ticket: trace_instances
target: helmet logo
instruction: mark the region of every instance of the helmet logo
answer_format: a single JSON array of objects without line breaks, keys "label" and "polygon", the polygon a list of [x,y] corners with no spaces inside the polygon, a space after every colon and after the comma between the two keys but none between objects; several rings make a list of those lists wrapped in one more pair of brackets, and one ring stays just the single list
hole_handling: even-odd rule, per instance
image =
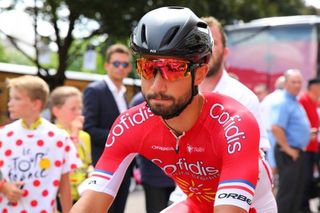
[{"label": "helmet logo", "polygon": [[151,48],[150,53],[156,53],[157,51],[152,49]]}]

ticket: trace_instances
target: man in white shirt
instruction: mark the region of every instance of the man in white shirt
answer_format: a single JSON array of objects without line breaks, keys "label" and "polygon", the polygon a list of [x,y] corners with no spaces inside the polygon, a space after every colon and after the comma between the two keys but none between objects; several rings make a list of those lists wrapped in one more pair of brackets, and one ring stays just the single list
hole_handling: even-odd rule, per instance
[{"label": "man in white shirt", "polygon": [[[269,150],[270,146],[267,133],[263,125],[262,121],[260,105],[259,101],[256,95],[248,88],[236,79],[230,76],[229,75],[224,67],[225,59],[228,53],[228,49],[226,47],[226,36],[223,28],[220,22],[213,17],[205,17],[201,19],[203,19],[209,26],[214,39],[214,50],[211,59],[209,63],[209,70],[206,77],[199,86],[199,90],[202,92],[215,92],[223,94],[229,96],[233,98],[248,108],[249,111],[254,115],[258,122],[260,129],[260,146],[261,150],[265,152]],[[170,201],[176,202],[186,199],[185,194],[177,186],[176,189],[170,196]]]},{"label": "man in white shirt", "polygon": [[[85,117],[84,130],[90,134],[92,143],[92,162],[95,166],[104,149],[108,135],[113,123],[120,113],[128,109],[128,104],[125,95],[126,89],[123,84],[123,79],[128,75],[132,68],[130,61],[131,57],[131,53],[127,47],[121,44],[115,44],[110,46],[106,52],[106,61],[104,65],[107,75],[105,75],[103,80],[97,81],[90,84],[88,86],[84,91],[84,115]],[[131,169],[128,169],[125,177],[122,183],[115,201],[109,211],[109,212],[123,213],[129,190],[131,173]]]}]

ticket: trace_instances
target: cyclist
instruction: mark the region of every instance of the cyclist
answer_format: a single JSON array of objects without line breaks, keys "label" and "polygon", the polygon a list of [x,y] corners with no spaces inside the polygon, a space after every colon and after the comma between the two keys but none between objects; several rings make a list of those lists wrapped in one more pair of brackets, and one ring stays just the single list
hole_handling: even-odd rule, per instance
[{"label": "cyclist", "polygon": [[208,61],[211,55],[213,40],[208,26],[189,9],[180,7],[164,7],[149,12],[140,20],[131,37],[131,48],[137,56],[137,70],[141,77],[141,88],[147,104],[143,103],[121,114],[115,122],[109,134],[104,151],[92,175],[83,187],[83,195],[70,212],[105,212],[111,204],[116,194],[126,169],[134,157],[138,153],[149,159],[157,165],[176,182],[188,197],[186,200],[169,207],[162,212],[211,212],[220,213],[232,212],[236,213],[247,212],[272,213],[277,212],[275,201],[272,192],[269,171],[260,156],[259,149],[259,128],[252,114],[243,106],[232,98],[218,94],[212,93],[198,94],[198,86],[205,77],[208,70]]}]

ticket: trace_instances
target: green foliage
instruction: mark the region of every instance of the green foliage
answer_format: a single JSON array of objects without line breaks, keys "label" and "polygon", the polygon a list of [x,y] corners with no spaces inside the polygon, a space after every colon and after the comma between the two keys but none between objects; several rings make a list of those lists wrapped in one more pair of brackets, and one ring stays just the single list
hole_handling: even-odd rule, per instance
[{"label": "green foliage", "polygon": [[[87,46],[95,38],[100,35],[107,34],[109,39],[99,44],[97,48],[98,53],[97,62],[97,73],[105,74],[103,66],[104,50],[111,44],[117,42],[127,43],[129,37],[134,27],[142,16],[149,11],[156,8],[164,6],[183,6],[191,8],[198,16],[214,16],[224,24],[231,24],[237,20],[248,21],[253,19],[271,16],[277,16],[307,14],[315,13],[318,11],[309,9],[304,6],[303,0],[288,0],[284,1],[274,0],[190,0],[137,0],[133,1],[123,0],[112,1],[108,0],[34,0],[42,3],[44,6],[37,8],[27,8],[27,12],[33,16],[38,13],[38,19],[48,21],[53,26],[59,26],[57,23],[62,21],[69,24],[70,33],[65,36],[57,37],[62,29],[55,27],[55,36],[51,36],[52,42],[56,43],[58,47],[57,53],[52,53],[52,63],[47,66],[54,67],[59,71],[59,78],[63,77],[63,73],[66,69],[77,70],[82,70],[83,56]],[[94,20],[98,22],[100,27],[85,38],[75,38],[72,33],[73,29],[82,24],[83,28],[87,27],[84,18]],[[24,63],[28,64],[32,63],[21,54],[13,53],[9,51],[3,51],[0,46],[0,60],[5,62]],[[57,14],[63,9],[69,9],[69,14],[62,16]],[[137,76],[134,72],[130,76]],[[23,0],[13,0],[13,2],[21,1]],[[15,8],[9,6],[9,10]]]}]

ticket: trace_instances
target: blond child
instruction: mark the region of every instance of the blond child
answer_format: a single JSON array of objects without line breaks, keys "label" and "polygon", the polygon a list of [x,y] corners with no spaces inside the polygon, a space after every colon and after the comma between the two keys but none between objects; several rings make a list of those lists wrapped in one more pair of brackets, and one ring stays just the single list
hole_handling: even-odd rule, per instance
[{"label": "blond child", "polygon": [[56,198],[59,191],[63,212],[68,212],[72,205],[69,177],[69,172],[81,165],[81,161],[77,155],[75,147],[66,133],[39,115],[46,104],[49,92],[48,84],[40,78],[33,76],[22,76],[8,80],[9,96],[8,108],[11,120],[17,120],[0,129],[0,169],[3,174],[3,180],[0,181],[0,212],[8,212],[12,213],[19,212],[56,212]]},{"label": "blond child", "polygon": [[50,109],[55,120],[56,125],[60,128],[64,129],[70,136],[77,149],[78,154],[83,163],[81,167],[80,167],[70,174],[70,179],[72,190],[72,196],[73,202],[77,201],[80,197],[77,189],[80,184],[87,178],[89,170],[92,170],[91,161],[91,143],[89,134],[82,130],[83,126],[84,118],[82,115],[82,95],[80,91],[76,88],[71,86],[61,86],[53,90],[50,96],[49,103]]}]

